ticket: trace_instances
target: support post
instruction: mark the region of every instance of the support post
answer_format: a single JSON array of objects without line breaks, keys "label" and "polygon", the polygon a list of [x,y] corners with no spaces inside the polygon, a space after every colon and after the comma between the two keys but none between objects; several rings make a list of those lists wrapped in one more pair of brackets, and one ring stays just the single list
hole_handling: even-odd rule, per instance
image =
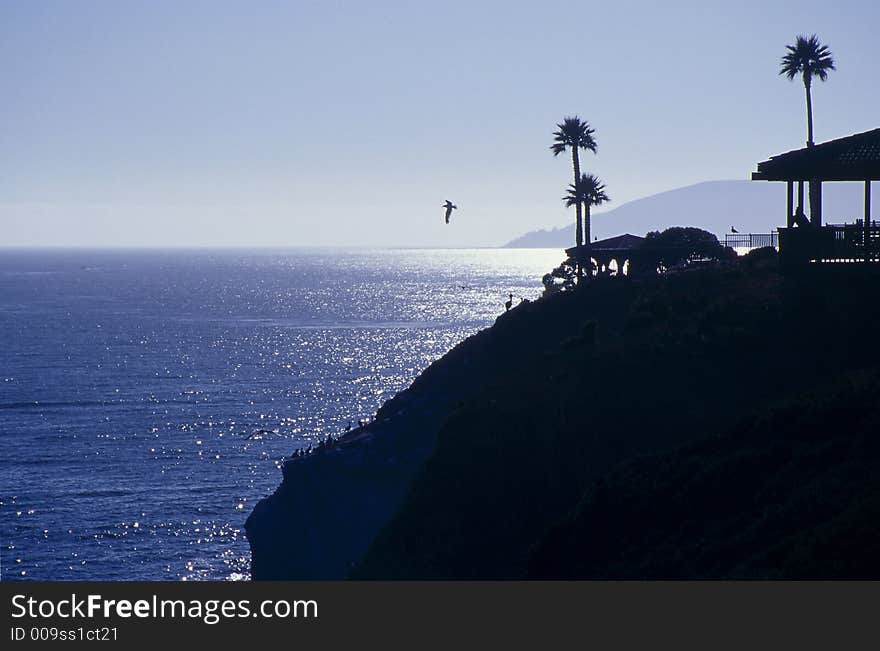
[{"label": "support post", "polygon": [[794,225],[793,215],[794,211],[793,198],[793,181],[787,181],[787,207],[786,224],[787,228],[792,228]]},{"label": "support post", "polygon": [[798,181],[798,189],[797,206],[803,213],[804,199],[804,181]]},{"label": "support post", "polygon": [[864,206],[864,242],[863,246],[865,259],[866,264],[870,262],[872,258],[871,225],[871,181],[866,179],[865,183]]},{"label": "support post", "polygon": [[810,214],[810,221],[813,226],[817,227],[821,227],[822,223],[822,181],[809,181],[809,188]]}]

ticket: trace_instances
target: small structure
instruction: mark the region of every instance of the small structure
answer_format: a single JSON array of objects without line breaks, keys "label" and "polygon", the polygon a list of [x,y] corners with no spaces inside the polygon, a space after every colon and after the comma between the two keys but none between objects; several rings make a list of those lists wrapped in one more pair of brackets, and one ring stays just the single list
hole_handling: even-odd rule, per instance
[{"label": "small structure", "polygon": [[[871,219],[871,182],[880,179],[880,128],[781,154],[759,163],[751,180],[782,181],[787,183],[786,227],[779,229],[779,247],[781,258],[785,263],[867,262],[880,262],[880,225]],[[843,181],[864,182],[864,217],[851,224],[823,225],[822,202],[822,183]],[[805,185],[809,186],[809,217],[804,203]]]},{"label": "small structure", "polygon": [[632,259],[635,251],[644,241],[643,237],[630,234],[625,234],[595,241],[587,245],[572,247],[565,251],[569,258],[579,262],[587,269],[596,268],[598,276],[611,275],[611,262],[615,265],[617,275],[625,275],[629,267],[629,263]]}]

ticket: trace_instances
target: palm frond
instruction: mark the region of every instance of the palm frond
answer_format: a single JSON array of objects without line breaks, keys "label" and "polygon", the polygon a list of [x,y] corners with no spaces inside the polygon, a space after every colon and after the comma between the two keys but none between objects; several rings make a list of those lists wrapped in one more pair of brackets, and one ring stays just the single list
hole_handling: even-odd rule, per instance
[{"label": "palm frond", "polygon": [[799,74],[803,74],[805,83],[809,83],[810,77],[816,77],[823,81],[827,79],[828,71],[835,69],[832,53],[828,47],[820,42],[817,35],[808,36],[800,35],[796,38],[795,44],[786,46],[787,53],[781,58],[779,75],[784,75],[791,81]]},{"label": "palm frond", "polygon": [[586,201],[589,205],[598,205],[611,200],[606,192],[604,183],[597,177],[591,174],[582,175],[581,183],[584,189]]},{"label": "palm frond", "polygon": [[606,192],[604,183],[597,177],[591,174],[583,174],[576,183],[569,184],[566,195],[562,199],[567,208],[581,203],[596,206],[611,200]]},{"label": "palm frond", "polygon": [[551,148],[555,156],[562,153],[569,148],[588,149],[595,153],[597,150],[597,144],[594,136],[595,131],[586,121],[582,121],[577,115],[572,117],[566,117],[561,123],[557,124],[557,131],[553,132],[554,142]]}]

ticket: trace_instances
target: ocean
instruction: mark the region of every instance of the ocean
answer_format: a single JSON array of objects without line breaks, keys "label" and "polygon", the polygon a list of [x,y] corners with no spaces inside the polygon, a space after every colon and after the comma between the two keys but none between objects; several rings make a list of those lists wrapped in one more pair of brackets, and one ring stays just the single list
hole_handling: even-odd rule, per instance
[{"label": "ocean", "polygon": [[249,549],[242,525],[256,502],[276,489],[285,457],[374,414],[380,406],[458,342],[494,322],[511,292],[515,302],[541,294],[541,276],[562,260],[560,249],[412,250],[302,249],[278,251],[206,250],[0,250],[0,578],[6,580],[239,580],[249,578]]}]

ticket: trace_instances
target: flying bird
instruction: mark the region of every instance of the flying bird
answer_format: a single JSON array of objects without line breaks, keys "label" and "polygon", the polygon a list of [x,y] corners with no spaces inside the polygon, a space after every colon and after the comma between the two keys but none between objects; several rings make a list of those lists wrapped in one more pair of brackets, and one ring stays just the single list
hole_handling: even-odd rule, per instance
[{"label": "flying bird", "polygon": [[733,233],[735,234],[740,232],[732,226],[731,227],[731,233]]},{"label": "flying bird", "polygon": [[456,205],[452,204],[452,202],[446,199],[444,206],[442,206],[446,209],[445,216],[445,223],[448,224],[450,223],[450,219],[452,212],[452,210],[457,209]]}]

